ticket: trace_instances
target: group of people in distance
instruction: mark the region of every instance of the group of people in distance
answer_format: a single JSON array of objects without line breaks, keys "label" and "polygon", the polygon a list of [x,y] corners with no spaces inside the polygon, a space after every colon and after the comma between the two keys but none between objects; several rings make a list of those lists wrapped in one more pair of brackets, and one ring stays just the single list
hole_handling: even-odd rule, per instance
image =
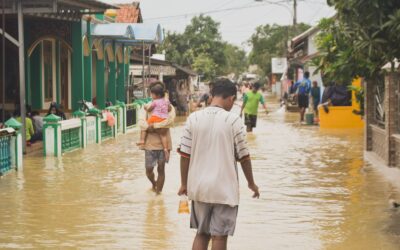
[{"label": "group of people in distance", "polygon": [[[239,202],[239,188],[237,166],[237,162],[240,162],[243,172],[254,198],[258,198],[260,194],[259,189],[254,180],[249,150],[247,146],[245,127],[239,115],[230,112],[237,97],[237,86],[228,79],[217,79],[210,84],[210,93],[204,95],[198,103],[198,107],[203,101],[207,104],[205,108],[192,113],[187,119],[186,124],[182,132],[181,140],[178,151],[181,157],[180,163],[181,175],[181,185],[177,195],[187,195],[192,202],[190,227],[198,230],[193,243],[193,249],[207,249],[211,239],[213,249],[227,249],[227,236],[234,234]],[[165,97],[165,88],[162,82],[157,82],[149,86],[153,101],[145,107],[146,116],[140,118],[143,125],[140,140],[137,144],[145,151],[145,167],[147,177],[152,184],[153,189],[158,195],[162,191],[165,179],[165,165],[169,158],[172,143],[169,128],[172,122],[170,117],[173,116],[174,109]],[[260,101],[266,109],[262,95],[258,92],[260,85],[255,83],[252,90],[245,93],[244,103],[241,111],[245,113],[248,131],[255,126],[258,105]],[[156,165],[158,174],[156,179],[154,172]]]},{"label": "group of people in distance", "polygon": [[[27,145],[29,146],[34,143],[43,139],[42,128],[43,130],[43,117],[41,116],[39,111],[31,111],[30,107],[28,106],[25,120],[26,140]],[[54,102],[51,102],[46,116],[53,114],[59,116],[62,120],[66,120],[66,116],[58,104]],[[17,121],[22,122],[21,112],[18,110],[14,110],[13,116]]]}]

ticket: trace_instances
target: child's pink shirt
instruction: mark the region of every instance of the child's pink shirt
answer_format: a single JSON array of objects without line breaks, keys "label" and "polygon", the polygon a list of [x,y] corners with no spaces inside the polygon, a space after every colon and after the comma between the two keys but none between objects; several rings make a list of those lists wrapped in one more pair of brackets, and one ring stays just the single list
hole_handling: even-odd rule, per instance
[{"label": "child's pink shirt", "polygon": [[164,98],[159,98],[161,99],[156,99],[152,101],[151,107],[153,108],[152,113],[153,116],[155,116],[159,117],[163,119],[167,119],[168,117],[168,107],[169,109],[170,102]]}]

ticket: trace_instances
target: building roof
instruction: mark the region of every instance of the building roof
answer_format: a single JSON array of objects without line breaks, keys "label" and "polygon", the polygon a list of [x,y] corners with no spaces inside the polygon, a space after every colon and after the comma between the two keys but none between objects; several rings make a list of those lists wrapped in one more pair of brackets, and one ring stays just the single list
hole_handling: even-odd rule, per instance
[{"label": "building roof", "polygon": [[143,21],[139,2],[135,2],[131,4],[122,4],[118,5],[119,9],[116,12],[116,16],[115,21],[119,23],[142,23]]},{"label": "building roof", "polygon": [[118,9],[119,7],[115,5],[109,4],[103,1],[95,0],[59,0],[57,1],[60,6],[61,7],[65,8],[66,7],[74,9],[85,10],[89,12],[98,12],[102,13],[106,11],[104,10],[111,9]]},{"label": "building roof", "polygon": [[137,24],[132,24],[132,27],[135,35],[135,39],[142,41],[149,42],[161,43],[164,39],[162,30],[160,24],[157,25],[153,24],[135,23]]},{"label": "building roof", "polygon": [[90,35],[95,36],[107,38],[124,39],[133,39],[135,38],[134,34],[133,29],[129,24],[119,23],[110,23],[106,24],[95,24]]},{"label": "building roof", "polygon": [[110,38],[116,39],[116,42],[122,44],[129,46],[144,44],[158,44],[162,43],[163,39],[163,34],[160,25],[137,23],[108,23],[106,24],[95,24],[93,29],[91,35],[99,37]]},{"label": "building roof", "polygon": [[183,72],[187,74],[187,75],[196,76],[198,75],[198,73],[190,69],[176,64],[172,64],[174,67]]},{"label": "building roof", "polygon": [[293,42],[296,42],[310,36],[311,35],[319,31],[319,27],[317,26],[316,26],[309,28],[309,29],[297,36],[292,39]]},{"label": "building roof", "polygon": [[[22,9],[23,13],[28,14],[66,14],[70,15],[74,14],[103,13],[108,9],[117,9],[120,7],[113,5],[100,1],[96,0],[56,0],[58,1],[50,0],[42,0],[38,1],[26,0],[22,0]],[[17,14],[16,0],[5,0],[5,12],[8,14]]]},{"label": "building roof", "polygon": [[[185,74],[192,76],[197,76],[198,74],[198,73],[190,69],[171,62],[170,61],[162,60],[151,58],[150,61],[151,65],[155,65],[170,66],[177,69]],[[141,64],[143,59],[140,56],[132,54],[131,57],[131,61],[136,63]],[[148,57],[145,57],[145,65],[148,65],[149,59]]]}]

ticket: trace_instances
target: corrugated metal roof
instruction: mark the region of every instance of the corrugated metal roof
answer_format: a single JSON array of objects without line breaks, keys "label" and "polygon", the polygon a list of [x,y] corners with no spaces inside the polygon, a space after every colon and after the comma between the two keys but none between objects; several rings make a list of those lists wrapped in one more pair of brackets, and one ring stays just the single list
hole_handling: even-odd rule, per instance
[{"label": "corrugated metal roof", "polygon": [[[162,30],[160,25],[129,23],[131,24],[123,23],[109,23],[107,24],[96,24],[94,29],[92,31],[92,36],[115,38],[117,43],[121,43],[127,45],[136,45],[144,43],[147,44],[158,44],[162,43],[163,39],[163,35]],[[130,37],[128,35],[132,33]]]},{"label": "corrugated metal roof", "polygon": [[133,29],[130,24],[118,23],[110,23],[106,24],[98,24],[94,25],[91,36],[95,36],[112,38],[129,39],[134,39],[135,37]]},{"label": "corrugated metal roof", "polygon": [[119,7],[115,5],[110,4],[103,1],[95,0],[58,0],[58,4],[69,6],[76,8],[82,9],[83,10],[87,10],[91,12],[95,12],[99,11],[103,12],[107,9],[118,9]]},{"label": "corrugated metal roof", "polygon": [[[55,2],[52,0],[34,0],[22,0],[22,8],[24,13],[29,14],[35,14],[42,13],[40,14],[69,13],[79,13],[83,14],[88,13],[104,13],[105,10],[110,9],[118,9],[119,7],[102,1],[94,0],[58,0]],[[16,4],[17,0],[6,0],[5,2],[6,10],[8,14],[13,14],[17,13]]]},{"label": "corrugated metal roof", "polygon": [[132,24],[131,24],[135,35],[135,39],[137,40],[157,43],[161,43],[163,40],[163,33],[160,25],[159,25],[140,23]]}]

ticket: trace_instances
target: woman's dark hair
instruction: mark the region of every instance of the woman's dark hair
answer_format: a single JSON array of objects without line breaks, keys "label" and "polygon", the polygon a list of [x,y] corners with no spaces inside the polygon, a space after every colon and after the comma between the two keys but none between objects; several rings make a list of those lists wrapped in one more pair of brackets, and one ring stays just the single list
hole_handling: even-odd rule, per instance
[{"label": "woman's dark hair", "polygon": [[59,109],[57,103],[55,102],[51,102],[49,107],[47,115],[51,114],[51,111],[54,107],[56,109],[56,113],[59,113]]},{"label": "woman's dark hair", "polygon": [[226,98],[232,96],[236,96],[237,94],[237,90],[236,86],[233,82],[228,79],[217,79],[213,81],[209,84],[212,86],[211,93],[211,95],[214,97],[219,96],[225,99]]},{"label": "woman's dark hair", "polygon": [[150,92],[157,96],[162,98],[165,97],[165,88],[163,83],[158,81],[159,82],[155,82],[151,84],[150,88]]}]

